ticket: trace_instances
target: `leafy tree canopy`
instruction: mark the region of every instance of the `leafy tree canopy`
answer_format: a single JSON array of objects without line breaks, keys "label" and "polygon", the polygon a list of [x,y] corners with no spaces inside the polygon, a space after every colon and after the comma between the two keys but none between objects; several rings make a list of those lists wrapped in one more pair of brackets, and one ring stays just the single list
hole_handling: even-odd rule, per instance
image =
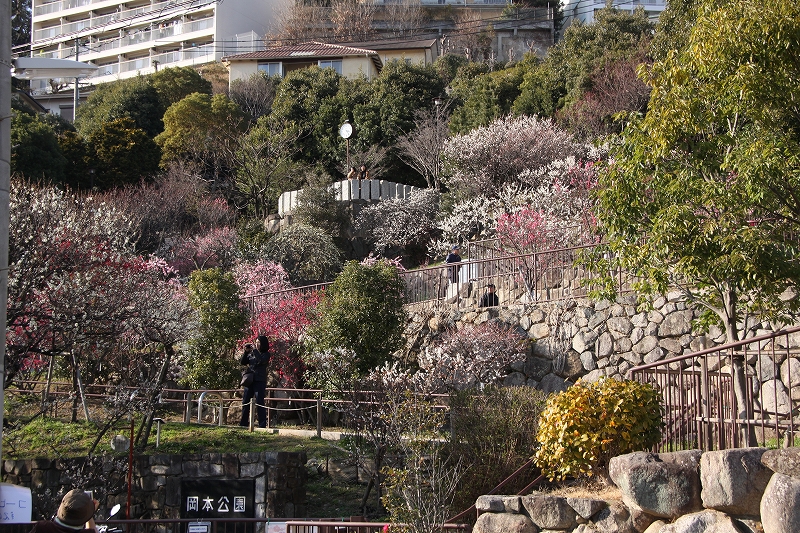
[{"label": "leafy tree canopy", "polygon": [[797,306],[796,300],[783,297],[784,290],[797,285],[800,275],[796,245],[787,241],[786,235],[795,232],[800,221],[800,127],[800,69],[795,52],[800,44],[800,6],[792,0],[780,0],[768,5],[752,0],[704,0],[699,7],[699,17],[682,52],[671,51],[649,71],[649,82],[653,88],[647,116],[634,119],[613,151],[613,160],[600,179],[598,215],[613,250],[624,267],[640,278],[639,290],[662,291],[670,284],[681,286],[691,301],[708,309],[706,318],[724,326],[731,341],[746,335],[755,324],[750,315],[777,317]]},{"label": "leafy tree canopy", "polygon": [[590,86],[590,76],[601,63],[609,58],[623,58],[639,49],[641,42],[650,40],[654,27],[642,9],[637,9],[633,13],[613,8],[605,8],[597,12],[595,22],[591,24],[574,23],[566,31],[563,39],[549,50],[542,64],[529,69],[521,86],[521,94],[514,106],[514,112],[520,114],[544,114],[548,115],[574,101]]},{"label": "leafy tree canopy", "polygon": [[288,274],[293,284],[306,284],[331,280],[341,269],[340,253],[330,235],[326,234],[323,230],[302,224],[293,224],[268,241],[264,247],[264,254],[272,260],[281,264]]},{"label": "leafy tree canopy", "polygon": [[67,162],[60,150],[57,138],[51,127],[37,116],[20,112],[14,112],[12,117],[11,134],[11,172],[19,174],[33,180],[45,179],[58,183],[63,179],[65,167]]},{"label": "leafy tree canopy", "polygon": [[88,140],[88,146],[94,154],[95,172],[95,177],[93,185],[105,189],[113,188],[127,184],[135,184],[145,178],[150,179],[157,170],[160,158],[160,149],[156,144],[143,130],[136,128],[133,120],[129,118],[121,118],[103,124],[101,128],[90,136]]},{"label": "leafy tree canopy", "polygon": [[452,96],[462,103],[453,113],[450,124],[451,131],[455,133],[466,133],[475,128],[488,125],[494,120],[509,114],[515,101],[520,96],[520,87],[523,81],[523,77],[529,68],[538,61],[532,56],[527,56],[526,60],[509,68],[498,70],[481,75],[473,79],[459,77],[454,81]]},{"label": "leafy tree canopy", "polygon": [[163,152],[162,165],[170,161],[187,160],[202,164],[216,175],[234,153],[240,136],[245,126],[244,117],[237,105],[226,96],[219,94],[212,96],[201,93],[193,93],[169,107],[163,117],[164,131],[155,138]]},{"label": "leafy tree canopy", "polygon": [[332,112],[334,98],[339,90],[341,76],[332,69],[321,69],[317,67],[312,67],[289,72],[281,82],[274,100],[271,117],[278,123],[295,125],[300,128],[302,137],[299,143],[302,149],[302,159],[312,164],[323,159],[324,154],[318,141],[324,137],[334,137],[343,118],[341,112]]},{"label": "leafy tree canopy", "polygon": [[75,123],[75,127],[84,138],[88,138],[106,123],[119,118],[129,118],[133,120],[136,127],[142,130],[151,138],[159,134],[163,130],[162,117],[164,110],[158,92],[152,85],[146,77],[138,76],[133,78],[98,85],[89,97],[86,103],[79,107]]},{"label": "leafy tree canopy", "polygon": [[199,93],[211,95],[211,82],[205,79],[194,69],[190,67],[174,67],[172,68],[165,68],[153,74],[148,79],[157,93],[162,107],[165,111],[171,105],[181,100],[192,93]]},{"label": "leafy tree canopy", "polygon": [[315,351],[352,350],[355,354],[357,371],[363,375],[387,362],[393,352],[400,347],[405,320],[404,301],[404,284],[395,266],[386,261],[380,260],[371,265],[365,265],[354,261],[348,262],[342,272],[325,292],[318,308],[318,320],[308,331],[309,348]]},{"label": "leafy tree canopy", "polygon": [[233,355],[237,340],[243,336],[247,322],[247,318],[240,305],[239,288],[232,273],[216,268],[203,270],[197,270],[192,273],[189,280],[189,304],[197,311],[200,323],[195,337],[190,340],[190,355],[186,365],[187,375],[186,380],[193,388],[229,388],[236,385],[238,362]]}]

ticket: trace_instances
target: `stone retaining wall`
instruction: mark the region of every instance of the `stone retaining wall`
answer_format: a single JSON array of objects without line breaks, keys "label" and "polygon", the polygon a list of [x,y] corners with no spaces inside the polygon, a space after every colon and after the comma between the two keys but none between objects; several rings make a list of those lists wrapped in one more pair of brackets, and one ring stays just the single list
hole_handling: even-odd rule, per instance
[{"label": "stone retaining wall", "polygon": [[[134,456],[133,465],[132,518],[179,518],[181,513],[181,481],[186,480],[255,480],[255,517],[293,518],[306,516],[305,471],[306,453],[272,452],[267,451],[236,454],[213,453],[189,455],[164,455]],[[34,519],[48,518],[56,510],[62,494],[77,486],[92,491],[101,504],[101,516],[116,503],[125,505],[127,498],[127,483],[128,458],[107,456],[92,458],[7,460],[3,462],[2,481],[30,487],[34,498]]]},{"label": "stone retaining wall", "polygon": [[764,448],[747,448],[703,453],[697,450],[660,454],[637,452],[612,459],[609,469],[610,477],[621,493],[621,500],[604,500],[585,497],[577,498],[535,493],[528,496],[481,496],[475,504],[480,515],[472,533],[554,533],[558,532],[601,533],[797,533],[800,529],[800,449],[768,450]]},{"label": "stone retaining wall", "polygon": [[[406,343],[402,356],[407,359],[415,359],[420,352],[433,343],[445,329],[495,320],[517,329],[523,335],[535,341],[526,360],[516,365],[505,380],[505,385],[529,385],[551,392],[563,390],[579,378],[592,382],[606,376],[620,379],[632,367],[694,352],[725,343],[725,335],[721,329],[712,326],[707,334],[694,334],[691,322],[699,317],[698,313],[689,308],[678,292],[654,299],[651,311],[640,311],[634,294],[621,295],[615,302],[593,300],[584,298],[537,304],[519,304],[497,308],[432,309],[419,306],[412,310],[405,332]],[[780,329],[766,323],[756,325],[758,335]],[[791,340],[799,345],[798,339]],[[791,384],[785,383],[788,390]]]}]

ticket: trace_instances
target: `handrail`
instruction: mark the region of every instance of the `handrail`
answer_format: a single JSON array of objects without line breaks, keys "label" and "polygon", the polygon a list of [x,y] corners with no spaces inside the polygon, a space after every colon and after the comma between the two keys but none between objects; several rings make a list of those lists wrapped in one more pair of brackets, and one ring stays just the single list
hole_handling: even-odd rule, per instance
[{"label": "handrail", "polygon": [[[508,279],[507,287],[508,293],[522,291],[541,301],[557,301],[584,290],[579,281],[588,277],[567,276],[568,271],[575,269],[575,257],[578,252],[592,249],[603,243],[591,243],[563,247],[523,254],[507,254],[481,259],[467,259],[459,263],[434,265],[401,272],[400,276],[406,284],[406,305],[435,301],[448,301],[454,298],[459,305],[463,301],[460,295],[462,285],[482,280],[499,282]],[[248,296],[245,305],[248,309],[256,309],[259,302],[271,298],[280,298],[293,294],[315,292],[328,286],[329,282],[291,288]],[[448,274],[451,268],[458,268],[462,277],[458,283],[449,283]],[[622,275],[619,271],[616,275],[619,291],[627,290]],[[506,305],[514,300],[510,300],[499,304]],[[530,280],[518,278],[528,276]],[[524,273],[519,272],[524,266]],[[529,280],[534,286],[528,285]]]},{"label": "handrail", "polygon": [[742,340],[705,349],[695,352],[634,367],[628,370],[626,377],[630,377],[635,373],[661,366],[670,365],[668,364],[684,361],[692,358],[703,357],[707,355],[740,347],[745,345],[772,339],[782,336],[800,332],[800,325],[775,332],[749,338]]},{"label": "handrail", "polygon": [[[495,494],[506,485],[517,478],[519,475],[527,469],[535,465],[535,460],[532,458],[492,489],[485,495],[491,495]],[[449,523],[455,523],[466,518],[471,512],[476,511],[476,506],[474,503],[472,506],[459,513],[446,521]],[[544,477],[543,475],[539,475],[534,481],[530,483],[518,493],[518,495],[523,493],[542,481]]]},{"label": "handrail", "polygon": [[782,438],[784,447],[798,446],[795,437],[800,431],[800,403],[797,399],[800,386],[793,374],[797,374],[796,365],[800,352],[789,336],[800,332],[800,327],[794,327],[737,341],[631,368],[626,376],[652,385],[661,392],[663,424],[662,439],[656,448],[663,451],[691,448],[699,448],[707,451],[758,445],[777,445]]}]

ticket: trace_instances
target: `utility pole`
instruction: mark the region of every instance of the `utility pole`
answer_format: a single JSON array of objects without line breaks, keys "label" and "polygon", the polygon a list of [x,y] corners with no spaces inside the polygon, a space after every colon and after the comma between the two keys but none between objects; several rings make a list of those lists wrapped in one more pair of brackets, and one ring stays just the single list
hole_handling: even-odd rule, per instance
[{"label": "utility pole", "polygon": [[[80,96],[79,87],[79,78],[75,77],[75,82],[73,98],[73,124],[77,117],[77,110],[79,103]],[[79,38],[75,38],[75,61],[79,61]]]},{"label": "utility pole", "polygon": [[[10,172],[11,90],[11,0],[0,0],[0,62],[2,66],[0,70],[0,339],[5,340],[6,334],[8,267],[9,193]],[[4,385],[6,374],[5,358],[6,352],[6,342],[0,342],[0,413],[3,413],[4,393]],[[0,458],[2,455],[2,427],[0,425]]]}]

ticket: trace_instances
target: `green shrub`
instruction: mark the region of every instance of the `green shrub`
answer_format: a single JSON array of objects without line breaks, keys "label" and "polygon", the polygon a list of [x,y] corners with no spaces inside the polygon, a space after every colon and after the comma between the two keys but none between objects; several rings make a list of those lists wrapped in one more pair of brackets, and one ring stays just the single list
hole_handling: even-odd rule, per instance
[{"label": "green shrub", "polygon": [[550,397],[540,419],[537,438],[541,446],[535,456],[537,464],[550,479],[562,479],[568,476],[578,477],[584,475],[605,474],[609,459],[619,454],[648,449],[660,440],[662,421],[661,395],[653,386],[633,381],[619,381],[612,379],[605,379],[592,384],[579,382],[568,390]]},{"label": "green shrub", "polygon": [[[547,395],[542,391],[529,387],[486,387],[482,392],[474,389],[455,392],[449,397],[452,438],[450,444],[450,456],[461,460],[465,469],[453,502],[453,515],[474,504],[477,497],[489,491],[528,461],[537,449],[536,437],[540,414],[544,408]],[[533,479],[524,475],[503,489],[505,494],[514,494]]]}]

